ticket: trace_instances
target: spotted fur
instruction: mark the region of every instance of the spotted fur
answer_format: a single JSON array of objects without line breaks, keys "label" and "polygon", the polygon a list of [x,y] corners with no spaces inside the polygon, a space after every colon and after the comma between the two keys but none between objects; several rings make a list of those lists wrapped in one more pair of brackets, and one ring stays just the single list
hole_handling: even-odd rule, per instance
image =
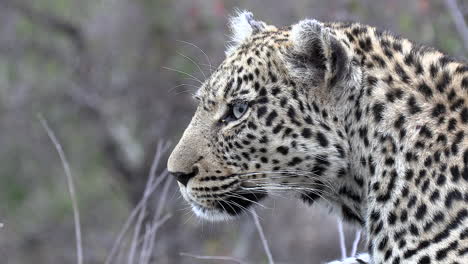
[{"label": "spotted fur", "polygon": [[[324,202],[332,207],[344,220],[365,227],[368,239],[369,264],[421,263],[468,263],[468,65],[434,49],[414,44],[410,41],[372,27],[355,23],[324,23],[313,20],[304,20],[290,27],[277,28],[255,20],[250,12],[242,12],[233,19],[233,39],[225,60],[197,92],[199,106],[191,122],[169,159],[168,168],[177,178],[184,198],[189,201],[197,215],[211,220],[232,218],[269,194],[281,191],[296,194],[307,203]],[[248,109],[238,118],[232,118],[232,111],[238,104]]]}]

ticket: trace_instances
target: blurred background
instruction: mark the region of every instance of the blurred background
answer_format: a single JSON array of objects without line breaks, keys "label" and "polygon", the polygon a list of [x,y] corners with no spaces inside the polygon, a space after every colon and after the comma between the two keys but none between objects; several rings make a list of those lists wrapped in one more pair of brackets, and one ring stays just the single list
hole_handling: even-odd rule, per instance
[{"label": "blurred background", "polygon": [[[295,1],[273,0],[228,1],[214,0],[0,0],[0,224],[0,263],[76,263],[76,250],[73,211],[61,162],[37,115],[42,114],[58,138],[69,161],[75,182],[80,214],[85,263],[104,263],[131,213],[142,197],[158,147],[160,165],[154,170],[156,178],[163,177],[167,156],[188,123],[195,108],[191,95],[206,74],[223,60],[227,29],[227,17],[237,8],[252,10],[257,18],[279,26],[291,24],[307,16],[324,21],[342,20],[362,22],[390,30],[414,41],[433,46],[462,59],[468,56],[468,36],[465,22],[468,17],[468,1],[462,0],[299,0]],[[194,218],[179,195],[175,181],[163,178],[148,202],[146,213],[140,222],[144,226],[154,220],[159,221],[148,263],[234,263],[220,260],[202,260],[181,254],[231,256],[249,263],[268,263],[261,241],[251,216],[246,215],[236,222],[208,223]],[[321,208],[309,208],[297,201],[277,197],[264,203],[266,208],[257,209],[267,240],[276,263],[318,263],[340,257],[336,219]],[[145,229],[135,230],[135,219],[118,247],[113,263],[139,263],[130,259],[132,232],[146,233]],[[352,244],[355,229],[345,226],[347,244]],[[168,144],[167,150],[160,147]]]}]

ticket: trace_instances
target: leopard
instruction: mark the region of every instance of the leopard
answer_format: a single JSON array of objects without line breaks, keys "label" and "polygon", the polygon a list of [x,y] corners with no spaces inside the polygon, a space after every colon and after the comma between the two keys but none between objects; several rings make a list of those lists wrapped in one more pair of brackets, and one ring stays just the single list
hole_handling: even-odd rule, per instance
[{"label": "leopard", "polygon": [[367,239],[365,254],[331,263],[401,264],[405,263],[428,264],[434,263],[455,264],[468,263],[468,64],[462,59],[456,59],[434,48],[418,44],[385,30],[354,22],[323,22],[312,19],[304,19],[291,26],[278,27],[256,19],[250,11],[240,11],[230,18],[231,38],[228,42],[224,59],[193,96],[199,102],[194,116],[168,159],[168,171],[176,178],[182,195],[197,216],[213,221],[232,219],[249,211],[266,197],[280,193],[294,196],[308,204],[325,205],[346,222],[363,228]]}]

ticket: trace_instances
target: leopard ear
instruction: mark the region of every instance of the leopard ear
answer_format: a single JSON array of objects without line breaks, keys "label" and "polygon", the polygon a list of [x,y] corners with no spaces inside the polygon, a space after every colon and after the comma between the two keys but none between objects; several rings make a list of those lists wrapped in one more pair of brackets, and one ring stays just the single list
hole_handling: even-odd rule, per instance
[{"label": "leopard ear", "polygon": [[296,77],[301,79],[306,83],[316,86],[325,85],[331,88],[347,77],[349,70],[349,58],[345,48],[336,38],[330,29],[326,27],[320,22],[315,20],[307,19],[300,22],[292,27],[291,31],[292,47],[286,57],[286,61],[291,73]]},{"label": "leopard ear", "polygon": [[250,11],[242,10],[243,11],[237,10],[235,15],[230,18],[229,25],[231,31],[230,42],[227,48],[226,53],[227,55],[231,53],[241,43],[252,35],[265,30],[267,26],[264,22],[255,20],[253,15]]}]

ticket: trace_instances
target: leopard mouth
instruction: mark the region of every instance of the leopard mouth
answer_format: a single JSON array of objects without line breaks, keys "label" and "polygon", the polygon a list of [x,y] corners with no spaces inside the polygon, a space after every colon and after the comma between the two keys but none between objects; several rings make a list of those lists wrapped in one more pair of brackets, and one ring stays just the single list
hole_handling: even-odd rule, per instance
[{"label": "leopard mouth", "polygon": [[217,209],[225,211],[228,214],[232,216],[236,216],[241,214],[246,211],[248,208],[257,203],[261,200],[266,197],[266,191],[256,191],[254,192],[244,193],[240,194],[236,194],[236,196],[230,196],[225,199],[218,201],[217,205]]},{"label": "leopard mouth", "polygon": [[239,216],[248,211],[248,208],[256,204],[267,196],[266,191],[260,190],[253,191],[249,191],[248,193],[231,193],[231,195],[227,195],[221,199],[214,201],[214,207],[207,207],[196,202],[192,200],[191,204],[193,212],[198,216],[205,219],[213,221],[220,221],[233,219]]}]

